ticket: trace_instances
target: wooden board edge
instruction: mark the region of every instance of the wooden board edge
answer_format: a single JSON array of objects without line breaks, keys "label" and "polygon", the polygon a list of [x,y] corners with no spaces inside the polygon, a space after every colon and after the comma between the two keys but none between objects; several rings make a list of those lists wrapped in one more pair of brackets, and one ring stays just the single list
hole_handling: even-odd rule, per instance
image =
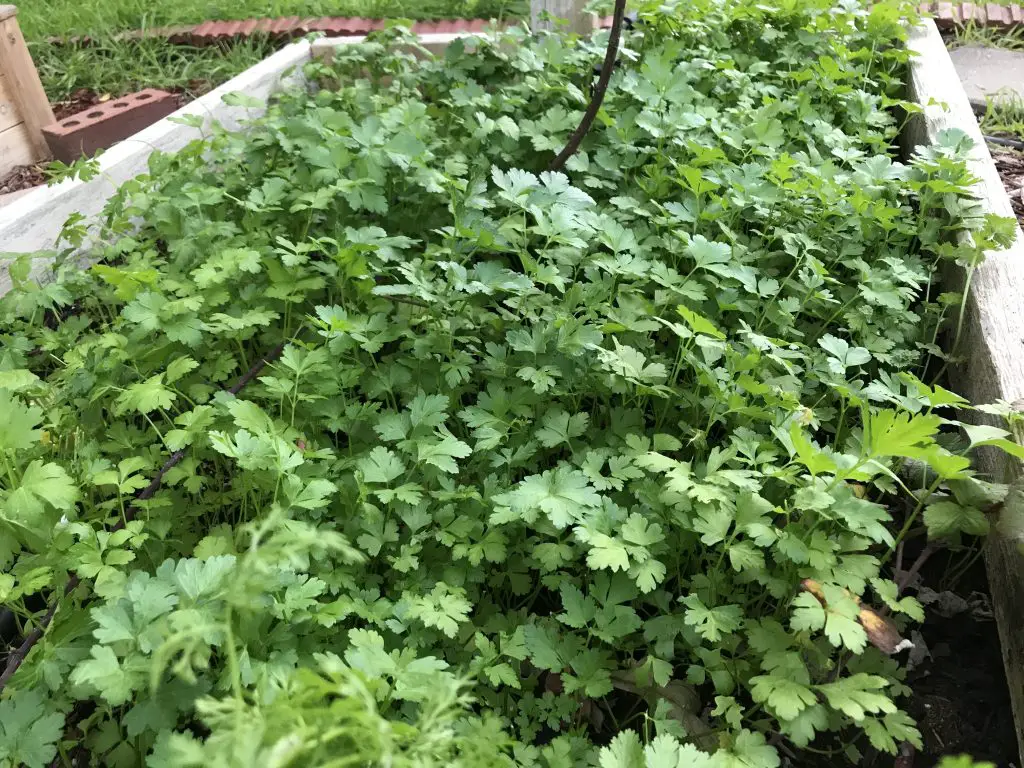
[{"label": "wooden board edge", "polygon": [[0,130],[0,176],[5,175],[19,166],[30,165],[36,162],[38,158],[35,148],[31,140],[30,131],[26,123],[22,121]]},{"label": "wooden board edge", "polygon": [[12,95],[18,106],[33,148],[35,161],[50,157],[50,150],[41,129],[54,122],[55,118],[34,62],[29,51],[16,16],[12,14],[0,21],[0,70],[5,72]]},{"label": "wooden board edge", "polygon": [[[488,37],[487,33],[467,31],[448,33],[432,33],[422,34],[417,36],[419,43],[425,48],[435,54],[443,53],[449,44],[457,39],[480,37]],[[315,40],[312,44],[312,57],[316,59],[324,59],[329,61],[334,51],[341,47],[360,43],[366,40],[366,36],[343,36],[341,37],[328,37]]]},{"label": "wooden board edge", "polygon": [[0,70],[0,130],[4,130],[15,125],[24,122],[19,105],[13,94],[9,80],[4,73]]},{"label": "wooden board edge", "polygon": [[[188,116],[202,116],[204,130],[216,121],[230,128],[237,128],[247,120],[260,115],[264,110],[224,104],[223,96],[237,91],[266,100],[284,81],[301,82],[301,65],[310,60],[310,43],[302,40],[286,47],[207,94],[110,149],[99,158],[100,175],[87,182],[76,179],[37,189],[0,210],[0,256],[55,250],[64,223],[72,213],[79,213],[90,219],[95,218],[122,183],[147,171],[149,156],[156,150],[174,152],[202,135],[202,130],[181,124],[176,119]],[[5,269],[0,262],[0,296],[11,288]],[[45,263],[35,273],[45,270]]]},{"label": "wooden board edge", "polygon": [[[967,361],[952,371],[953,382],[959,392],[975,404],[990,403],[998,399],[1013,403],[1024,399],[1024,238],[1018,225],[1015,242],[1007,250],[987,253],[985,262],[971,275],[961,348]],[[908,98],[923,106],[925,112],[912,118],[903,137],[904,152],[909,155],[917,146],[935,144],[943,130],[959,129],[975,142],[969,161],[970,172],[978,178],[978,199],[987,213],[1016,217],[962,85],[935,24],[929,18],[911,32],[909,47],[916,55],[908,74]],[[1024,624],[1024,559],[1014,542],[993,531],[986,543],[985,559],[1015,722],[1019,750],[1024,758]],[[1021,462],[993,449],[984,449],[977,454],[977,469],[989,479],[1011,483],[1024,475]],[[951,282],[963,288],[967,274],[959,268],[950,274]],[[967,412],[964,419],[987,420],[983,413]]]}]

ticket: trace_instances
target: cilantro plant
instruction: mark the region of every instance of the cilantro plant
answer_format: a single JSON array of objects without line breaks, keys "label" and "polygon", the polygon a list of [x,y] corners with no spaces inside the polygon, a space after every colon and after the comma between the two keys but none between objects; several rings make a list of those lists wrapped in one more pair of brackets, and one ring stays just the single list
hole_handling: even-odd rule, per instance
[{"label": "cilantro plant", "polygon": [[[980,214],[965,164],[968,139],[952,131],[905,163],[895,158],[906,57],[903,9],[888,3],[643,2],[640,25],[627,35],[598,121],[562,174],[544,171],[584,111],[603,42],[511,32],[495,40],[458,41],[433,59],[399,28],[308,68],[309,87],[289,92],[244,132],[217,131],[173,156],[153,155],[149,174],[123,185],[93,236],[77,221],[65,233],[97,263],[67,258],[55,283],[29,281],[27,260],[9,266],[17,288],[0,301],[0,598],[13,614],[14,644],[56,610],[45,634],[7,682],[0,703],[0,764],[66,764],[83,755],[109,766],[303,765],[776,768],[784,750],[812,749],[836,763],[921,738],[899,701],[907,692],[900,663],[870,633],[862,602],[884,606],[899,629],[923,612],[891,579],[890,558],[900,542],[920,530],[937,543],[983,533],[1002,490],[973,476],[967,451],[982,443],[1021,453],[1003,430],[973,427],[962,441],[952,418],[965,401],[930,380],[953,358],[962,296],[940,290],[938,272],[954,262],[969,271],[1013,233],[1011,223]],[[242,389],[246,372],[273,350],[281,353]],[[159,491],[136,498],[159,475]]]}]

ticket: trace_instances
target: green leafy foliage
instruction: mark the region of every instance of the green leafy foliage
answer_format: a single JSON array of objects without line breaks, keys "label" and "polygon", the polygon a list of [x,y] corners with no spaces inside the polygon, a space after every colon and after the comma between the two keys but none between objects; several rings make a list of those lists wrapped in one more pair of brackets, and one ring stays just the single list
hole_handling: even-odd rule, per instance
[{"label": "green leafy foliage", "polygon": [[[17,288],[0,301],[0,531],[0,592],[25,626],[39,620],[38,594],[61,601],[50,629],[5,690],[0,759],[45,764],[60,742],[80,742],[98,764],[118,766],[384,765],[778,768],[777,738],[837,755],[860,744],[888,752],[920,736],[897,702],[905,672],[870,643],[858,614],[869,589],[903,621],[921,619],[921,606],[882,575],[895,542],[920,518],[936,540],[983,533],[998,488],[976,478],[944,415],[963,400],[916,377],[934,357],[953,358],[935,342],[960,302],[929,286],[949,262],[971,265],[1007,238],[1002,222],[978,214],[962,136],[951,132],[904,164],[891,157],[899,122],[886,108],[899,95],[907,57],[902,8],[812,1],[776,7],[736,0],[726,3],[641,3],[644,24],[628,35],[598,123],[561,174],[544,170],[584,111],[597,42],[514,30],[501,40],[456,41],[442,57],[415,58],[407,34],[396,27],[307,68],[311,87],[286,93],[242,134],[219,129],[173,156],[153,155],[149,174],[124,185],[108,208],[90,271],[69,258],[51,285],[30,282],[23,262],[10,267]],[[150,499],[132,502],[174,451],[185,452]],[[282,341],[282,354],[235,396],[227,390]],[[1007,432],[973,430],[969,443],[1015,450]],[[808,578],[822,585],[822,599],[798,588]],[[68,572],[82,583],[61,599]]]}]

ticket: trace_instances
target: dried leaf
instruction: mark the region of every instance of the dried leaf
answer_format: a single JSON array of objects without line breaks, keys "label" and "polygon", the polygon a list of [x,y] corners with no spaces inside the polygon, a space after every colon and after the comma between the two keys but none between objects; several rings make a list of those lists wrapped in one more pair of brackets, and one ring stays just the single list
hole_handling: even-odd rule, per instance
[{"label": "dried leaf", "polygon": [[[891,655],[905,649],[913,647],[913,643],[901,636],[895,626],[891,621],[869,606],[863,606],[859,597],[844,589],[845,594],[860,607],[858,621],[864,629],[869,641],[877,648],[887,655]],[[821,583],[811,579],[805,579],[801,584],[801,588],[815,597],[827,609],[827,603]]]}]

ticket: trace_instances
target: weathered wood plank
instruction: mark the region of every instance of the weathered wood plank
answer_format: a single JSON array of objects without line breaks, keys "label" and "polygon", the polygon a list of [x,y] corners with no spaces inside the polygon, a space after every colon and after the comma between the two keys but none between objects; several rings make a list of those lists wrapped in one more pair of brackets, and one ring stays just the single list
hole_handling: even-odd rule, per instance
[{"label": "weathered wood plank", "polygon": [[[966,363],[952,374],[958,391],[975,403],[989,403],[998,399],[1015,402],[1024,397],[1024,238],[1018,226],[1016,242],[1008,250],[990,253],[971,278],[961,350],[967,357]],[[1002,216],[1014,217],[1013,210],[956,72],[934,22],[929,19],[911,33],[910,47],[919,55],[909,71],[909,98],[924,106],[924,114],[913,119],[904,137],[905,150],[934,142],[940,131],[955,127],[965,132],[976,142],[970,160],[970,171],[979,178],[978,195],[985,209]],[[1024,563],[1024,558],[1013,543],[994,532],[987,540],[985,553],[993,605],[998,625],[1008,685],[1014,709],[1019,748],[1024,753]],[[1010,482],[1022,476],[1022,463],[994,450],[986,448],[978,454],[978,469],[992,480]],[[971,414],[969,418],[982,418],[982,414]],[[961,286],[965,278],[958,269]]]},{"label": "weathered wood plank", "polygon": [[30,139],[30,133],[25,123],[21,122],[0,131],[0,177],[12,169],[18,166],[30,164],[37,160],[38,156]]},{"label": "weathered wood plank", "polygon": [[[366,40],[366,36],[343,36],[345,37],[322,38],[313,41],[311,52],[313,58],[330,61],[335,50],[343,46],[357,44]],[[434,33],[419,35],[418,39],[420,44],[429,51],[435,54],[443,53],[449,44],[456,39],[471,37],[479,37],[479,33],[467,32],[457,32],[453,33]]]},{"label": "weathered wood plank", "polygon": [[[222,103],[223,96],[232,92],[241,92],[264,101],[285,83],[296,84],[303,82],[301,66],[310,59],[310,43],[303,41],[290,45],[211,92],[107,151],[99,159],[101,174],[90,181],[68,180],[54,186],[37,190],[0,209],[0,253],[10,254],[55,250],[62,226],[71,214],[79,213],[91,219],[101,212],[105,204],[123,182],[147,171],[148,160],[153,151],[174,152],[202,135],[202,130],[174,122],[174,118],[192,115],[203,117],[203,131],[216,121],[231,129],[237,128],[246,120],[262,114],[263,109],[232,106]],[[6,267],[0,262],[0,296],[10,288]],[[41,261],[33,274],[46,274],[47,262]]]},{"label": "weathered wood plank", "polygon": [[36,159],[41,159],[49,155],[49,149],[40,129],[56,121],[18,23],[14,6],[4,6],[0,18],[0,71],[7,77],[7,85],[18,105]]},{"label": "weathered wood plank", "polygon": [[34,188],[27,188],[12,192],[0,194],[0,208],[1,208],[12,203],[16,200],[32,192]]},{"label": "weathered wood plank", "polygon": [[556,25],[551,21],[542,20],[541,16],[545,12],[555,19],[568,19],[570,30],[579,34],[588,34],[594,30],[594,17],[584,10],[588,0],[531,0],[530,9],[531,28],[537,31],[556,29]]},{"label": "weathered wood plank", "polygon": [[20,110],[15,100],[7,79],[3,72],[0,72],[0,132],[23,121]]}]

